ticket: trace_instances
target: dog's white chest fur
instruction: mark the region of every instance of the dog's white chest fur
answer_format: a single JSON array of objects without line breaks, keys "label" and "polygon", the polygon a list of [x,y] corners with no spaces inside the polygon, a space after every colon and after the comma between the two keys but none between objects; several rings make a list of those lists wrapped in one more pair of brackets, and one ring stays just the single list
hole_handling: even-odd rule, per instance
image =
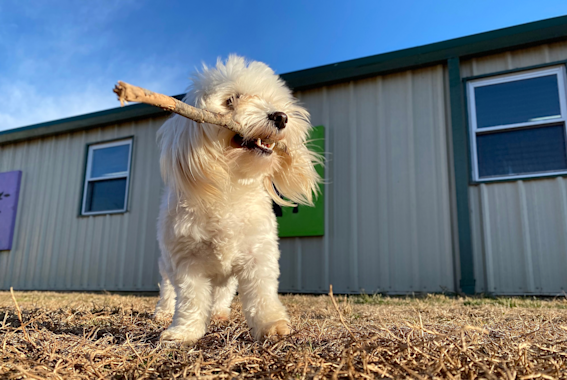
[{"label": "dog's white chest fur", "polygon": [[[277,223],[272,208],[272,201],[259,181],[254,181],[244,185],[237,183],[225,194],[222,200],[204,207],[189,200],[180,201],[172,191],[167,191],[162,202],[162,213],[158,227],[163,233],[167,252],[175,252],[175,261],[191,261],[194,265],[203,263],[208,274],[218,282],[234,274],[234,270],[239,268],[243,261],[247,260],[258,247],[277,240]],[[279,258],[279,250],[273,253]]]}]

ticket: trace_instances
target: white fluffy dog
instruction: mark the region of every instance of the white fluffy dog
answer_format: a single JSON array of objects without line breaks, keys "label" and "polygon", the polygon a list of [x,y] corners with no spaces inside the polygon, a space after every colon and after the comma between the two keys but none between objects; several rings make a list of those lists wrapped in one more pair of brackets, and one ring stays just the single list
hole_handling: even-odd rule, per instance
[{"label": "white fluffy dog", "polygon": [[[197,123],[176,115],[167,120],[158,132],[161,151],[161,170],[167,189],[162,200],[158,225],[158,238],[161,250],[159,266],[162,277],[159,301],[155,311],[157,317],[173,313],[172,325],[160,335],[162,340],[192,344],[203,336],[211,318],[228,319],[232,300],[238,286],[245,317],[255,339],[262,339],[271,335],[289,335],[289,316],[278,298],[279,254],[276,219],[272,209],[272,200],[281,205],[312,204],[313,195],[317,193],[320,179],[313,166],[321,159],[304,145],[311,127],[308,112],[300,106],[283,81],[263,62],[248,62],[237,56],[230,56],[226,62],[218,61],[215,68],[206,67],[192,78],[192,86],[183,101],[198,107],[222,114],[233,112],[235,120],[245,128],[242,136],[216,125]],[[289,200],[281,199],[279,193]]]}]

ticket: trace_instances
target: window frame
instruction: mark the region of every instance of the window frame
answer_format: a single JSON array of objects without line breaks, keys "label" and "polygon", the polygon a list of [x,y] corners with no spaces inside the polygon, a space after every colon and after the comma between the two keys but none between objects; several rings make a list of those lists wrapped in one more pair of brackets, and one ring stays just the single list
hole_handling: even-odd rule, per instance
[{"label": "window frame", "polygon": [[[479,170],[477,144],[477,136],[494,132],[503,132],[529,128],[533,128],[557,125],[562,125],[564,131],[566,146],[567,144],[567,101],[566,88],[567,86],[565,65],[556,65],[540,68],[515,72],[467,80],[466,85],[467,105],[469,128],[471,156],[471,169],[473,181],[478,183],[507,180],[516,180],[530,178],[546,177],[567,174],[567,168],[563,170],[546,171],[534,173],[525,173],[510,175],[504,175],[485,177],[479,177]],[[560,111],[561,113],[559,118],[545,119],[535,121],[509,124],[495,126],[482,128],[477,127],[475,88],[480,87],[546,76],[556,75],[558,84]]]},{"label": "window frame", "polygon": [[[131,174],[133,150],[133,137],[129,137],[105,142],[100,142],[89,144],[87,146],[85,171],[83,183],[82,200],[80,210],[80,216],[91,216],[111,214],[125,213],[128,209],[129,187]],[[89,183],[113,179],[121,179],[126,177],[126,182],[124,200],[124,208],[120,209],[100,211],[89,212],[85,210],[86,206],[87,194]],[[101,177],[91,177],[93,154],[95,150],[113,147],[127,145],[129,146],[127,170],[116,174],[108,175]]]}]

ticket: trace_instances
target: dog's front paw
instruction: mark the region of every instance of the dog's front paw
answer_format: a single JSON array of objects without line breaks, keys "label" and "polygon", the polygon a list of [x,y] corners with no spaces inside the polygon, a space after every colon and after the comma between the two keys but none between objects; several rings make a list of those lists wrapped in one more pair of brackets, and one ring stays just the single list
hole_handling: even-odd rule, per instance
[{"label": "dog's front paw", "polygon": [[213,321],[224,322],[226,322],[230,320],[230,311],[226,312],[226,311],[224,312],[217,312],[213,314],[211,318],[212,318]]},{"label": "dog's front paw", "polygon": [[213,307],[211,319],[214,321],[224,322],[230,320],[230,317],[231,309],[226,307],[221,307],[217,305]]},{"label": "dog's front paw", "polygon": [[153,316],[153,318],[156,322],[160,323],[167,322],[171,323],[172,315],[173,314],[168,312],[162,311],[156,311]]},{"label": "dog's front paw", "polygon": [[177,327],[171,327],[163,331],[160,336],[160,342],[167,344],[171,344],[192,345],[196,343],[202,336],[201,334],[196,334],[192,331],[185,328],[180,327],[176,326]]},{"label": "dog's front paw", "polygon": [[290,325],[288,320],[279,320],[272,323],[263,328],[258,335],[259,340],[273,338],[278,338],[283,337],[289,335],[291,331],[290,329]]}]

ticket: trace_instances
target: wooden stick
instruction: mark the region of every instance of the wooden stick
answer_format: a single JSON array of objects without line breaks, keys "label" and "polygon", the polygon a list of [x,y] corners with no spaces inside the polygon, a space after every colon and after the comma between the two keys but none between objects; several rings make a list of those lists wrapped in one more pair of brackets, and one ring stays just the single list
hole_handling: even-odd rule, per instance
[{"label": "wooden stick", "polygon": [[[198,108],[189,105],[172,97],[158,93],[120,81],[119,80],[112,92],[117,94],[122,107],[128,102],[139,102],[155,106],[171,112],[175,113],[199,123],[205,123],[214,124],[226,128],[242,136],[244,129],[241,124],[235,121],[232,113],[221,114]],[[283,153],[287,154],[287,146],[278,140],[274,148]]]},{"label": "wooden stick", "polygon": [[112,91],[117,94],[122,106],[128,102],[139,102],[155,106],[163,109],[167,111],[173,112],[200,123],[206,123],[218,125],[226,128],[236,133],[241,134],[243,129],[241,125],[232,119],[232,112],[224,115],[197,108],[189,105],[174,98],[120,81],[118,83]]}]

